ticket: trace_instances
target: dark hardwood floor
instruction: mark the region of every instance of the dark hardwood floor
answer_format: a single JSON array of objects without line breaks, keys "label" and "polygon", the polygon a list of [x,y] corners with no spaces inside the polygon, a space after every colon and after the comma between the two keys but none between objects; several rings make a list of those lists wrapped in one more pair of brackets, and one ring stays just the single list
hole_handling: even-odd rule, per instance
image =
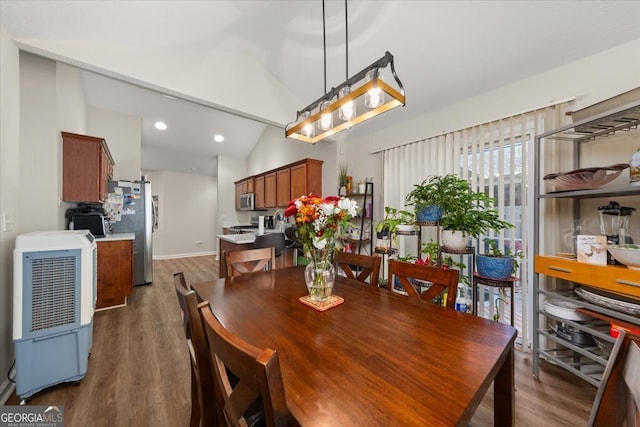
[{"label": "dark hardwood floor", "polygon": [[[180,312],[173,287],[173,272],[184,271],[188,281],[192,282],[216,279],[218,274],[217,263],[213,256],[154,261],[154,281],[152,285],[136,287],[126,307],[95,312],[93,343],[86,376],[79,385],[67,384],[58,386],[34,395],[28,404],[35,405],[63,405],[65,412],[65,426],[70,427],[101,426],[188,426],[190,411],[190,376],[189,359],[181,325]],[[543,363],[539,380],[533,379],[531,372],[532,355],[516,351],[516,426],[585,426],[596,391],[593,386],[555,366]],[[493,396],[490,390],[473,418],[471,426],[493,426]],[[14,394],[6,404],[15,405],[20,401]]]}]

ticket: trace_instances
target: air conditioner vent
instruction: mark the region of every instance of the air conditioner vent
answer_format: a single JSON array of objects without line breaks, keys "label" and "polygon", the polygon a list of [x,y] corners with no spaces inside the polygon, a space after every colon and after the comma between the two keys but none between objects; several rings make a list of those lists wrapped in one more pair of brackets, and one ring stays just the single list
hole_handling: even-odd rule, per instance
[{"label": "air conditioner vent", "polygon": [[75,322],[75,315],[76,269],[75,256],[67,257],[32,259],[32,325],[31,332],[72,324]]}]

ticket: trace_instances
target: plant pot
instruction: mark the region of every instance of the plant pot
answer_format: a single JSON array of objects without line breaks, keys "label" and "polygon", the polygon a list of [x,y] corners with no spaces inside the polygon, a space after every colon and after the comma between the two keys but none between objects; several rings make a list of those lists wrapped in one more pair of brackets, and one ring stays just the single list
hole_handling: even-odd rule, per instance
[{"label": "plant pot", "polygon": [[435,222],[439,221],[442,217],[443,213],[443,208],[435,205],[430,206],[422,207],[417,211],[416,216],[416,220],[420,222]]},{"label": "plant pot", "polygon": [[411,232],[415,230],[416,229],[414,225],[412,224],[399,224],[396,228],[397,231],[400,232]]},{"label": "plant pot", "polygon": [[466,249],[469,245],[469,237],[466,232],[458,230],[444,230],[443,228],[441,235],[442,239],[442,243],[446,248],[458,250],[462,250]]},{"label": "plant pot", "polygon": [[515,260],[514,258],[509,256],[503,257],[494,257],[478,254],[476,258],[477,273],[483,277],[496,280],[504,280],[508,279],[512,276],[514,268]]}]

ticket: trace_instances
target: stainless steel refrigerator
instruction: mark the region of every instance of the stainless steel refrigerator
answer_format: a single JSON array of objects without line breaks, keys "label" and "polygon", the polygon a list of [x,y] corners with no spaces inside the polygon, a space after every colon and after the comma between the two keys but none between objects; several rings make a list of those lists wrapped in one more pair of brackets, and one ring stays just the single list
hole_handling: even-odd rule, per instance
[{"label": "stainless steel refrigerator", "polygon": [[[106,205],[111,206],[112,224],[112,233],[135,233],[134,250],[134,286],[151,283],[153,278],[152,263],[152,249],[155,214],[151,191],[151,183],[147,181],[110,181],[108,187],[109,195]],[[113,208],[121,200],[121,207],[117,213]]]}]

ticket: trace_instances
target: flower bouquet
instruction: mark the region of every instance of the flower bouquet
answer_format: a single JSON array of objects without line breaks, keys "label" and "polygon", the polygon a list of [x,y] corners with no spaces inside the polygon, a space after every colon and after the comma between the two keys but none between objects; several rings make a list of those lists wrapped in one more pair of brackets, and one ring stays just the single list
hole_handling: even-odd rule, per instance
[{"label": "flower bouquet", "polygon": [[346,228],[350,219],[357,215],[357,203],[345,197],[328,196],[323,198],[315,195],[309,195],[292,200],[285,211],[286,218],[294,215],[297,227],[296,236],[303,247],[303,251],[310,261],[305,270],[305,278],[311,299],[315,301],[325,301],[330,297],[335,275],[335,270],[332,263],[332,256],[335,249],[336,238],[342,228]]}]

